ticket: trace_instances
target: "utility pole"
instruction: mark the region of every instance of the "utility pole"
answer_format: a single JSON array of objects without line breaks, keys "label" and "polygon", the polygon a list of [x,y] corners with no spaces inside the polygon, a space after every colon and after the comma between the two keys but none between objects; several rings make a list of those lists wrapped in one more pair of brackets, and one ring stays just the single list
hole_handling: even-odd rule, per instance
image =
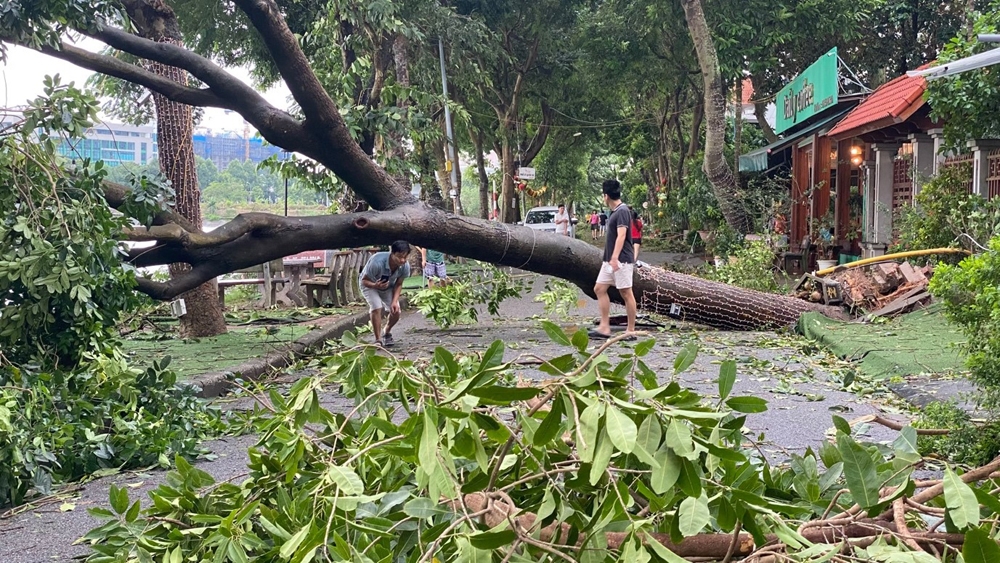
[{"label": "utility pole", "polygon": [[451,115],[448,103],[448,90],[444,51],[443,43],[443,39],[439,38],[439,54],[444,103],[444,113],[446,129],[446,160],[448,168],[450,169],[452,188],[456,190],[458,185],[457,172],[457,147],[455,146]]}]

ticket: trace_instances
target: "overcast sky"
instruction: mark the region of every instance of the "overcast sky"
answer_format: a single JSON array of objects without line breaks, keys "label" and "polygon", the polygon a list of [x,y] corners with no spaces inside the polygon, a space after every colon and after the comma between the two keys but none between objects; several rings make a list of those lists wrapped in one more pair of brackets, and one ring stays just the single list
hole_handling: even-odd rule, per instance
[{"label": "overcast sky", "polygon": [[[83,86],[92,72],[69,63],[22,47],[9,47],[7,64],[2,67],[2,91],[0,91],[0,101],[3,107],[9,108],[23,105],[43,93],[43,79],[45,75],[60,75],[63,83],[75,82],[78,87]],[[205,109],[205,116],[200,126],[211,128],[214,132],[231,131],[243,134],[243,118],[234,113],[215,108]],[[265,98],[277,107],[282,108],[287,107],[288,89],[283,85],[264,93]],[[89,39],[77,45],[92,51],[100,50],[102,43]],[[248,73],[243,69],[235,69],[231,71],[236,77],[249,83]]]}]

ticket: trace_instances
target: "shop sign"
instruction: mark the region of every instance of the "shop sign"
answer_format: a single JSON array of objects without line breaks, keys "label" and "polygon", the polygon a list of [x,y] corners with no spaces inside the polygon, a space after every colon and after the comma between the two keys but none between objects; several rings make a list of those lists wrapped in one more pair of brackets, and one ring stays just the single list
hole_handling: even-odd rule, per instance
[{"label": "shop sign", "polygon": [[837,104],[838,100],[838,63],[837,48],[834,47],[806,69],[795,79],[779,91],[776,100],[777,110],[776,133],[781,133],[793,126]]}]

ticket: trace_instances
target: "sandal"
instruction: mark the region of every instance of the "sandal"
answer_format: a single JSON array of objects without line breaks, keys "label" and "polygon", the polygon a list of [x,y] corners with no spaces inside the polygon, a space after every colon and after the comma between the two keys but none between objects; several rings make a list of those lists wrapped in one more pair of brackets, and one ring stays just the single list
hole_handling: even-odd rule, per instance
[{"label": "sandal", "polygon": [[595,339],[607,339],[611,338],[611,335],[602,333],[596,330],[591,330],[587,332],[589,337]]}]

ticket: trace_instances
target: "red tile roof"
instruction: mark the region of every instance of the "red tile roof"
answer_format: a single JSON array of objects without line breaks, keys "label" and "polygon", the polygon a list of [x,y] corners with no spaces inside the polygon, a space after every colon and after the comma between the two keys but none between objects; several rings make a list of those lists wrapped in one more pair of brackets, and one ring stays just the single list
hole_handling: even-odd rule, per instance
[{"label": "red tile roof", "polygon": [[827,135],[836,140],[844,140],[905,121],[925,104],[923,97],[926,88],[926,80],[922,77],[913,77],[902,75],[883,85],[857,106],[840,121]]}]

